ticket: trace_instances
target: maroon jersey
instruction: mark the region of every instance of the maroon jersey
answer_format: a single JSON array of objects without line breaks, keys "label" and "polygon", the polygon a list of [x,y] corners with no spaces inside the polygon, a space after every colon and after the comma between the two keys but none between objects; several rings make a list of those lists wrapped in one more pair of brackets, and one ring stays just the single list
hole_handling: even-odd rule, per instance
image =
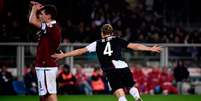
[{"label": "maroon jersey", "polygon": [[54,54],[59,46],[61,38],[61,30],[59,26],[57,25],[55,21],[54,22],[53,24],[50,23],[49,25],[45,23],[42,23],[41,26],[41,32],[38,46],[37,47],[36,63],[36,67],[56,67],[57,65],[57,63],[56,63],[54,58],[51,57],[52,54]]}]

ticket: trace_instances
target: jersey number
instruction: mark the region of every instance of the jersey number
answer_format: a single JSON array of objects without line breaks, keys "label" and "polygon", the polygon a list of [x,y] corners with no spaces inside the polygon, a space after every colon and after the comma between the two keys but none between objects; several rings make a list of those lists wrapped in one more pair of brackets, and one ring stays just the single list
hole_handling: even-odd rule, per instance
[{"label": "jersey number", "polygon": [[105,45],[104,53],[102,54],[106,55],[111,56],[113,52],[111,49],[111,45],[110,42],[107,42],[106,47]]}]

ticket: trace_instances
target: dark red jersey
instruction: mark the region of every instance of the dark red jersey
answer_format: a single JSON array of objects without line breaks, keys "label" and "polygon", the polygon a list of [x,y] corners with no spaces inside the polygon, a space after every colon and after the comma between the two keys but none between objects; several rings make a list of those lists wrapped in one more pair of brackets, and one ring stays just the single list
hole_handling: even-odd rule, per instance
[{"label": "dark red jersey", "polygon": [[54,59],[54,58],[51,57],[52,54],[54,54],[59,46],[61,38],[61,29],[56,23],[49,25],[45,23],[42,23],[41,26],[41,32],[39,42],[37,48],[36,63],[36,67],[56,67],[57,65],[57,64]]}]

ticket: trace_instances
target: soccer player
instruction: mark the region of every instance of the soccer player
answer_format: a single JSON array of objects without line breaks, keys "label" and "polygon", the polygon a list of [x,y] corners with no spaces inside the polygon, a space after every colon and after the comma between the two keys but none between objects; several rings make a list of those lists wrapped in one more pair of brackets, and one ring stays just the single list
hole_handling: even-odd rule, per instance
[{"label": "soccer player", "polygon": [[29,23],[40,29],[39,38],[39,42],[37,47],[36,62],[35,66],[38,82],[38,87],[40,99],[40,101],[57,101],[57,97],[56,82],[56,75],[58,70],[57,65],[57,64],[51,56],[51,55],[55,53],[60,43],[61,37],[61,29],[58,25],[55,19],[56,17],[57,11],[55,6],[51,5],[43,5],[37,2],[31,1],[32,7],[32,8],[29,19]]},{"label": "soccer player", "polygon": [[96,52],[100,63],[104,73],[108,80],[112,89],[112,91],[114,94],[118,99],[118,101],[127,101],[126,96],[125,98],[125,93],[123,88],[129,88],[129,93],[134,97],[136,101],[142,101],[142,100],[139,94],[138,89],[134,86],[135,82],[133,81],[132,74],[129,68],[128,69],[128,65],[124,60],[121,54],[122,50],[122,48],[127,48],[135,50],[147,51],[156,52],[160,52],[160,47],[157,46],[149,47],[146,46],[141,44],[131,43],[128,42],[119,38],[119,37],[113,35],[113,29],[111,25],[109,24],[104,24],[101,29],[101,33],[102,39],[96,41],[83,48],[82,48],[72,51],[64,53],[62,52],[59,54],[55,53],[55,54],[51,56],[57,59],[55,60],[63,59],[61,58],[72,56],[76,56],[81,55],[87,52]]}]

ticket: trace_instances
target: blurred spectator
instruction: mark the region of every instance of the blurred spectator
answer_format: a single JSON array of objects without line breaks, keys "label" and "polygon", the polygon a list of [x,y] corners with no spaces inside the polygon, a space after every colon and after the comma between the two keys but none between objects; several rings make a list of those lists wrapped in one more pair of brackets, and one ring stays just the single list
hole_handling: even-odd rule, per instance
[{"label": "blurred spectator", "polygon": [[101,68],[96,67],[93,72],[93,73],[91,77],[91,81],[92,89],[94,94],[104,94],[106,90],[104,76],[103,77],[103,73],[101,69]]},{"label": "blurred spectator", "polygon": [[26,89],[26,94],[31,95],[36,95],[38,92],[37,78],[35,68],[33,66],[29,68],[31,70],[25,74],[24,77],[24,81]]},{"label": "blurred spectator", "polygon": [[19,80],[16,78],[15,78],[12,83],[12,85],[16,94],[19,95],[25,95],[26,94],[26,90],[24,82],[25,81]]},{"label": "blurred spectator", "polygon": [[177,63],[176,67],[174,69],[174,75],[176,82],[180,82],[181,81],[187,80],[189,76],[189,72],[186,66],[185,66],[183,61],[181,60],[180,59]]},{"label": "blurred spectator", "polygon": [[183,83],[187,80],[189,76],[189,72],[186,66],[185,66],[183,61],[179,60],[177,63],[177,64],[174,68],[174,77],[177,83],[177,87],[179,94],[182,94],[182,87]]},{"label": "blurred spectator", "polygon": [[160,78],[159,80],[160,76],[161,71],[160,68],[156,67],[154,67],[151,72],[148,73],[147,83],[147,87],[150,94],[160,94],[162,91],[160,84]]},{"label": "blurred spectator", "polygon": [[12,74],[8,71],[6,66],[4,64],[1,68],[0,75],[0,95],[14,95],[15,93],[12,85],[13,79],[13,78]]},{"label": "blurred spectator", "polygon": [[135,84],[137,88],[138,88],[141,93],[148,93],[146,85],[147,85],[145,74],[143,72],[141,68],[137,67],[133,67],[133,72],[132,70],[133,74],[133,77],[136,83],[137,84]]},{"label": "blurred spectator", "polygon": [[136,83],[137,88],[139,88],[140,92],[146,94],[162,94],[166,95],[171,94],[177,94],[177,89],[178,88],[174,87],[173,82],[174,78],[172,73],[169,71],[167,67],[160,68],[158,67],[150,68],[146,68],[146,69],[142,67],[141,68],[134,66],[133,67],[133,77]]},{"label": "blurred spectator", "polygon": [[26,75],[24,74],[30,73],[31,69],[35,66],[32,64],[28,64],[30,65],[26,65],[23,69],[23,74]]},{"label": "blurred spectator", "polygon": [[83,92],[87,95],[92,95],[93,94],[92,89],[88,81],[88,78],[82,68],[83,67],[79,67],[79,65],[76,69],[76,73],[75,76],[77,80],[77,82],[81,92]]},{"label": "blurred spectator", "polygon": [[177,88],[173,86],[173,82],[174,78],[171,72],[167,70],[169,69],[167,67],[163,67],[162,70],[161,74],[160,75],[160,84],[163,91],[164,96],[165,95],[172,94],[177,94]]},{"label": "blurred spectator", "polygon": [[58,84],[59,93],[62,94],[76,94],[78,90],[77,91],[76,83],[76,79],[74,75],[70,72],[70,66],[66,64],[63,66],[63,69],[59,74],[57,78]]}]

